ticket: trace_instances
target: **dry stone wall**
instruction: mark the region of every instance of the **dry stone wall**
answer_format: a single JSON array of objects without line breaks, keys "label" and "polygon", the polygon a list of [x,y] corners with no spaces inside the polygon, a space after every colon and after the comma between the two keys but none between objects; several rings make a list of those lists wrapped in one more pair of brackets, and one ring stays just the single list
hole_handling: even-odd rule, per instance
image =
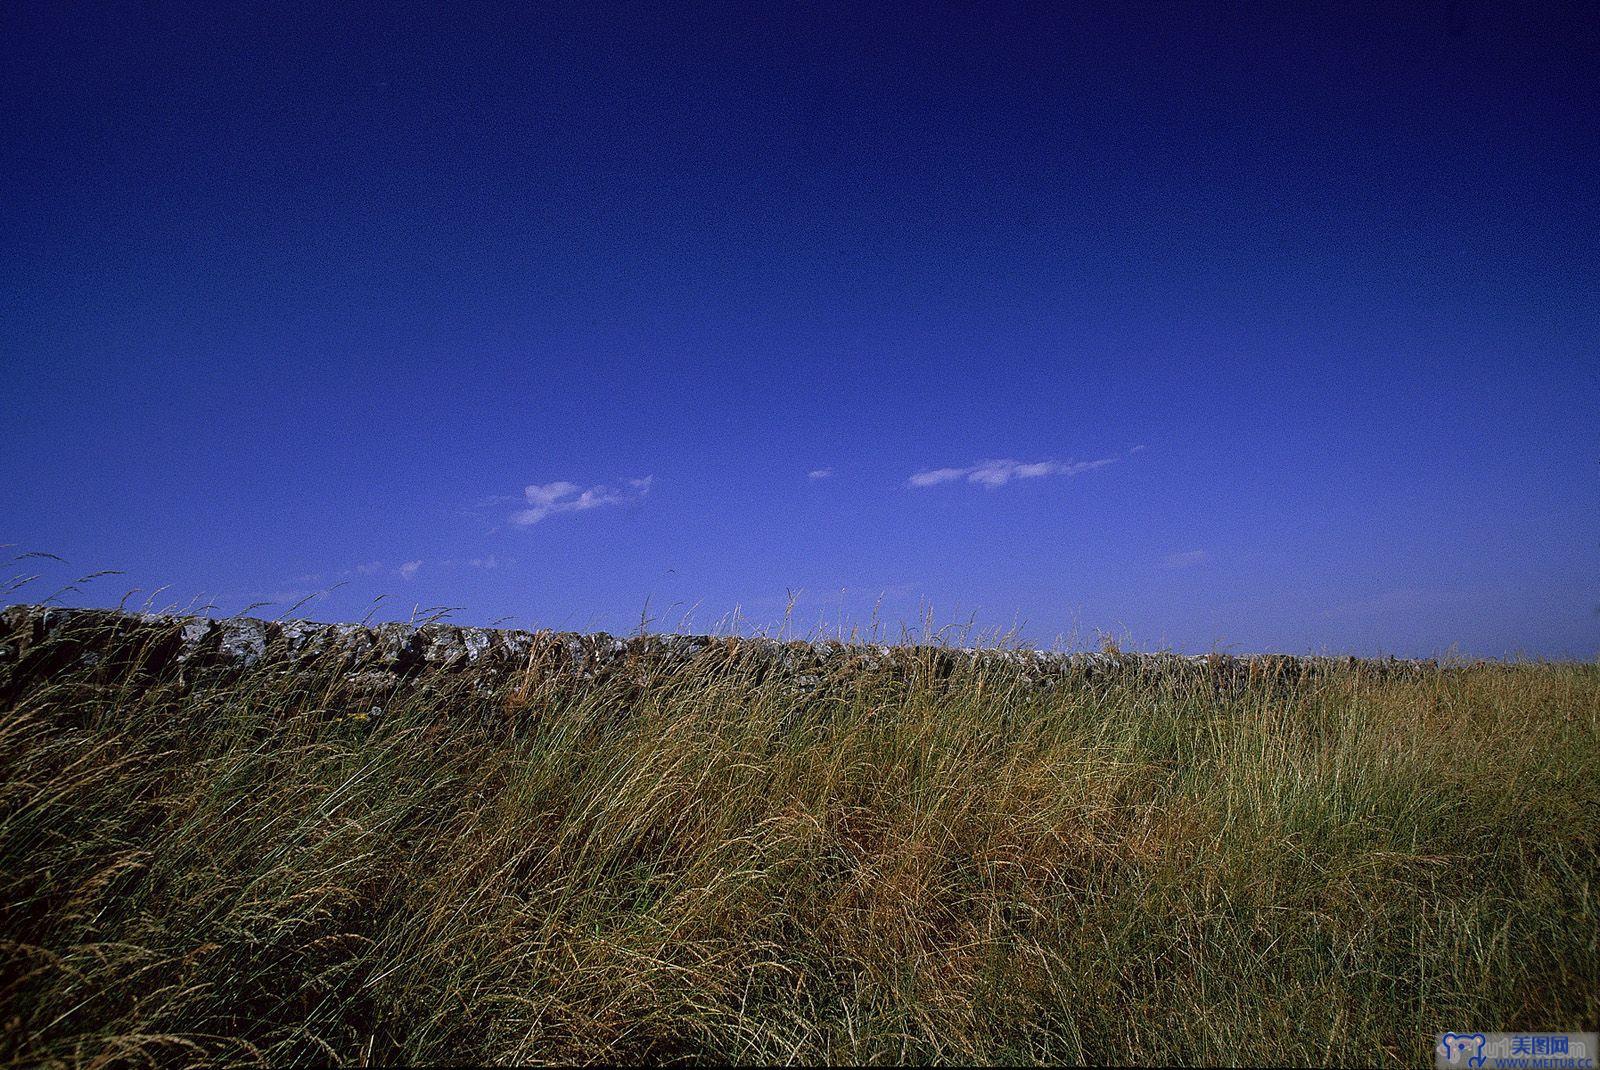
[{"label": "dry stone wall", "polygon": [[367,625],[163,615],[22,605],[0,611],[0,688],[7,690],[73,666],[102,665],[171,680],[244,670],[317,673],[344,680],[358,690],[375,692],[411,682],[456,679],[487,692],[516,679],[560,677],[578,685],[620,679],[640,682],[679,672],[735,671],[751,682],[777,682],[800,689],[825,688],[880,673],[896,679],[941,679],[973,673],[995,674],[1013,684],[1048,689],[1072,682],[1110,682],[1129,674],[1227,690],[1267,684],[1299,685],[1335,672],[1385,678],[1421,678],[1441,671],[1436,662],[1284,656],[1064,653],[1013,650],[791,642],[765,638],[662,635],[621,638],[608,635],[485,629],[439,623]]}]

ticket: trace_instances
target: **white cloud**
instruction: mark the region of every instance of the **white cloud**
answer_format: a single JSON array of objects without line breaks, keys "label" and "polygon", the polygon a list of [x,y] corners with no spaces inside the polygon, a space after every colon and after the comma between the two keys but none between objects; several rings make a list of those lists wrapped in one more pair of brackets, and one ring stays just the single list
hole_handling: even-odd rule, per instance
[{"label": "white cloud", "polygon": [[808,479],[815,481],[829,478],[834,474],[832,468],[818,468],[808,472]]},{"label": "white cloud", "polygon": [[429,567],[439,570],[451,570],[463,568],[490,570],[511,566],[515,563],[514,559],[491,553],[485,557],[462,558],[450,558],[437,561]]},{"label": "white cloud", "polygon": [[1119,458],[1111,457],[1088,461],[1056,461],[1022,462],[1008,459],[983,461],[966,467],[929,469],[915,473],[908,478],[910,486],[921,488],[962,480],[991,489],[1001,486],[1015,479],[1028,479],[1049,476],[1073,476],[1115,463]]},{"label": "white cloud", "polygon": [[620,486],[598,485],[584,489],[569,481],[557,481],[540,485],[528,485],[523,493],[528,507],[513,513],[509,519],[512,523],[522,526],[534,525],[554,514],[584,511],[604,506],[622,504],[640,499],[647,495],[653,482],[653,475],[628,480]]},{"label": "white cloud", "polygon": [[974,469],[948,468],[941,469],[927,470],[913,474],[908,481],[912,486],[925,487],[960,479]]},{"label": "white cloud", "polygon": [[417,572],[424,563],[420,560],[414,560],[403,563],[398,567],[397,571],[404,579],[409,580],[413,579]]},{"label": "white cloud", "polygon": [[1210,555],[1207,551],[1200,549],[1168,554],[1163,560],[1164,567],[1170,569],[1179,569],[1197,566],[1209,563],[1211,559]]},{"label": "white cloud", "polygon": [[382,571],[384,566],[382,561],[375,560],[362,564],[355,565],[354,571],[359,574],[364,575],[372,575]]},{"label": "white cloud", "polygon": [[526,487],[524,492],[527,502],[536,507],[548,507],[560,499],[571,494],[579,489],[575,484],[565,481],[558,481],[543,485],[531,485]]}]

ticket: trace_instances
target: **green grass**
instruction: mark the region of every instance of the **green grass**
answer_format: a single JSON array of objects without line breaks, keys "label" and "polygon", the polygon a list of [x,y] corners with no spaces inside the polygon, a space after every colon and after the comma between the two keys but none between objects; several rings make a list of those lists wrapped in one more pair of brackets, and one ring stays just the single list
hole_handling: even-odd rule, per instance
[{"label": "green grass", "polygon": [[28,1066],[257,1060],[272,1063],[707,1061],[774,1062],[1429,1063],[1434,1033],[1451,1029],[1596,1029],[1600,1008],[1600,675],[1592,664],[1452,667],[1422,681],[1376,682],[1350,672],[1295,692],[1276,687],[1223,698],[1200,686],[1128,676],[1041,693],[995,672],[907,682],[866,674],[843,689],[808,697],[725,673],[681,673],[639,689],[543,687],[486,701],[449,688],[400,692],[372,719],[321,677],[215,676],[184,690],[84,667],[24,686],[0,712],[0,1062]]}]

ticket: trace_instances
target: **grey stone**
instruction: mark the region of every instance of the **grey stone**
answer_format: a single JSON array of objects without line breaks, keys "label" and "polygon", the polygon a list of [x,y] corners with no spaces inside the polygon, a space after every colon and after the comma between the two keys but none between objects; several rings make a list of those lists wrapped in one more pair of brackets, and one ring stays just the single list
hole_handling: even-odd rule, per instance
[{"label": "grey stone", "polygon": [[498,658],[513,662],[520,662],[525,660],[532,649],[534,637],[526,633],[516,632],[497,633],[493,640]]},{"label": "grey stone", "polygon": [[358,625],[340,624],[333,626],[333,633],[330,641],[335,648],[340,651],[351,661],[361,660],[375,649],[376,641],[371,629]]},{"label": "grey stone", "polygon": [[328,625],[302,620],[292,620],[279,623],[278,635],[283,644],[285,654],[293,659],[302,659],[314,657],[327,649]]},{"label": "grey stone", "polygon": [[412,651],[417,638],[418,629],[414,625],[395,623],[377,625],[373,638],[377,654],[385,661],[392,664],[403,661]]},{"label": "grey stone", "polygon": [[222,659],[247,667],[254,665],[265,656],[267,647],[267,630],[264,622],[247,618],[230,618],[221,622],[218,654]]},{"label": "grey stone", "polygon": [[472,628],[461,629],[461,641],[465,654],[466,660],[470,663],[475,663],[484,657],[490,650],[493,644],[491,634],[484,629]]},{"label": "grey stone", "polygon": [[47,639],[56,637],[70,625],[83,618],[87,611],[57,607],[51,607],[42,610],[40,618],[42,636]]},{"label": "grey stone", "polygon": [[452,666],[466,658],[466,651],[459,630],[453,627],[435,624],[427,626],[419,631],[417,641],[421,648],[423,661],[430,665],[439,667]]},{"label": "grey stone", "polygon": [[191,618],[183,623],[179,631],[179,649],[174,660],[179,664],[186,664],[202,654],[205,649],[208,640],[217,629],[215,622],[205,618]]}]

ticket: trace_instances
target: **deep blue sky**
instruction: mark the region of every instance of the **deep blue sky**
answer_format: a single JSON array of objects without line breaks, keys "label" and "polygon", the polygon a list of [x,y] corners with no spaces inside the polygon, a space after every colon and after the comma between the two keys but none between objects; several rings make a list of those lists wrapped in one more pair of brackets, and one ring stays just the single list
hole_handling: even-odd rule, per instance
[{"label": "deep blue sky", "polygon": [[0,374],[0,541],[66,558],[13,564],[46,575],[6,600],[37,600],[89,568],[123,569],[64,600],[105,605],[135,586],[164,606],[211,598],[223,613],[345,582],[300,612],[329,620],[448,604],[462,621],[579,628],[712,627],[737,605],[752,623],[776,620],[796,590],[795,623],[918,619],[1020,627],[1035,642],[1105,631],[1145,648],[1594,656],[1600,648],[1600,124],[1597,23],[1577,9],[1518,5],[1082,4],[425,6],[72,4],[10,3],[0,15]]}]

